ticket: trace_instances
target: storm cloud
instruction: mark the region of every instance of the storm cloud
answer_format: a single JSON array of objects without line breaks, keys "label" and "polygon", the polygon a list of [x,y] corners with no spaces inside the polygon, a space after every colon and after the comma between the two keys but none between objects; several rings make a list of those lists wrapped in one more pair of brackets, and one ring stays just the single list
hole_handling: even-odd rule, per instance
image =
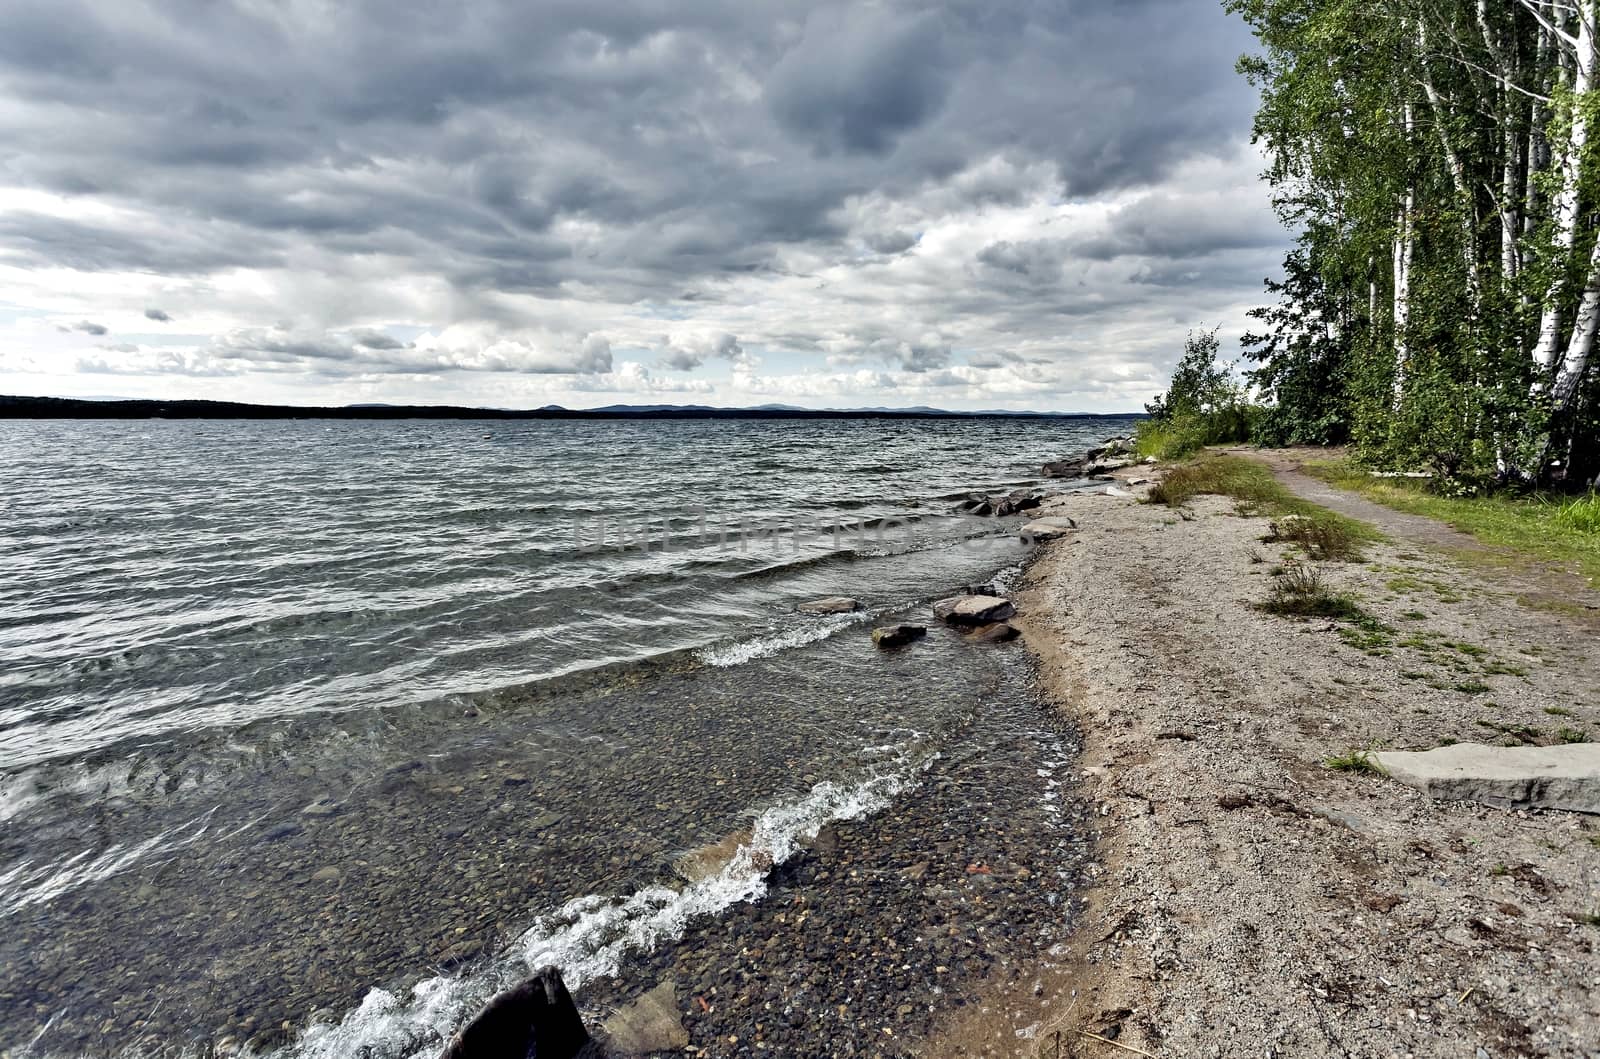
[{"label": "storm cloud", "polygon": [[[828,3],[472,0],[462,5],[356,0],[327,9],[234,2],[17,1],[0,36],[0,268],[14,313],[0,322],[0,390],[105,393],[105,375],[124,375],[129,393],[321,402],[356,399],[585,403],[584,394],[691,392],[728,405],[781,396],[802,403],[888,403],[1034,407],[1134,407],[1159,385],[1188,328],[1221,323],[1232,334],[1283,251],[1246,141],[1253,98],[1232,67],[1249,38],[1216,4],[1177,0],[1106,3]],[[129,349],[94,347],[84,336],[127,336]]]}]

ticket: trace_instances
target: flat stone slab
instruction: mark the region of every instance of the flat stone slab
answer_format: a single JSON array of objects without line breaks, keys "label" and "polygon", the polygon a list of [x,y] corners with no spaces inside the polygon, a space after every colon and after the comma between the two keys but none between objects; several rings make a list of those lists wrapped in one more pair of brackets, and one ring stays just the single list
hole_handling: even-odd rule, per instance
[{"label": "flat stone slab", "polygon": [[1463,743],[1421,752],[1383,751],[1372,754],[1373,761],[1394,779],[1418,789],[1435,799],[1473,801],[1500,806],[1539,807],[1600,814],[1600,744],[1585,743],[1543,747],[1505,747]]},{"label": "flat stone slab", "polygon": [[829,597],[801,603],[795,608],[798,612],[811,614],[826,615],[854,612],[860,608],[860,603],[852,597]]},{"label": "flat stone slab", "polygon": [[1002,621],[1015,615],[1016,611],[1010,601],[1001,597],[982,595],[953,596],[933,603],[933,611],[936,617],[950,625],[971,627]]}]

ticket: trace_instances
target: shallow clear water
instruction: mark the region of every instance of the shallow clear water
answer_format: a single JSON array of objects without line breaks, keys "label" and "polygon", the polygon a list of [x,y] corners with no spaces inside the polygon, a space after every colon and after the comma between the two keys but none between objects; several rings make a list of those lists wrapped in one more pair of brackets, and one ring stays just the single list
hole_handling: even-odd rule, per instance
[{"label": "shallow clear water", "polygon": [[[1127,429],[1127,421],[998,421],[378,423],[0,423],[0,924],[0,1045],[54,1055],[129,1048],[155,1052],[228,1037],[333,1054],[303,1027],[347,1023],[372,1054],[413,1054],[525,958],[557,961],[577,980],[622,974],[625,955],[667,942],[693,920],[765,892],[752,851],[784,861],[824,824],[892,806],[963,739],[1009,677],[1001,655],[940,634],[897,656],[874,651],[864,633],[874,617],[925,613],[925,602],[1012,568],[1025,557],[1012,521],[952,515],[952,495],[1034,482],[1040,464]],[[742,864],[690,884],[671,868],[681,852],[755,824]],[[866,612],[827,619],[795,614],[796,602],[833,593],[862,598]],[[420,979],[436,992],[363,1016],[377,985],[401,992]]]}]

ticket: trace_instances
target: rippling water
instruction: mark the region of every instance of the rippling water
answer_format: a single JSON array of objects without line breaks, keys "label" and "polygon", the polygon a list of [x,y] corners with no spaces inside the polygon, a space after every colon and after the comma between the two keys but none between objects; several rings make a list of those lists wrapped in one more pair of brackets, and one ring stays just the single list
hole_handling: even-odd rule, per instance
[{"label": "rippling water", "polygon": [[[1000,676],[987,655],[936,638],[897,658],[864,647],[865,623],[994,576],[1023,558],[1012,523],[952,514],[952,495],[1032,482],[1040,464],[1127,428],[1127,421],[993,419],[938,421],[288,422],[0,423],[0,828],[0,1045],[65,1055],[93,1048],[154,1050],[216,1038],[291,1043],[318,1008],[327,1026],[356,1011],[351,1037],[305,1036],[308,1055],[331,1039],[411,1055],[507,971],[510,952],[612,974],[623,951],[762,887],[747,865],[693,886],[661,882],[678,853],[755,821],[757,838],[780,861],[823,822],[881,809],[969,727]],[[469,989],[458,974],[413,1005],[367,1013],[369,989],[461,965],[481,966]],[[828,619],[795,614],[796,602],[837,592],[862,598],[866,612]]]}]

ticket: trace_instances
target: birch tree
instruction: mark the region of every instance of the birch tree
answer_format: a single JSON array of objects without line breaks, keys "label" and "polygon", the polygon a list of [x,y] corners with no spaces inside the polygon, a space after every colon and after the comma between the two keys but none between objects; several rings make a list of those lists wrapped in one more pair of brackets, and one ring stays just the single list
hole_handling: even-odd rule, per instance
[{"label": "birch tree", "polygon": [[1286,0],[1227,0],[1256,33],[1260,48],[1240,61],[1240,69],[1262,93],[1254,131],[1270,162],[1265,174],[1280,216],[1298,235],[1282,281],[1268,284],[1279,303],[1255,314],[1273,329],[1246,342],[1269,408],[1267,432],[1286,440],[1348,436],[1367,460],[1398,465],[1428,463],[1470,485],[1517,484],[1600,467],[1593,351],[1600,328],[1600,164],[1590,131],[1596,122],[1597,0]]}]

